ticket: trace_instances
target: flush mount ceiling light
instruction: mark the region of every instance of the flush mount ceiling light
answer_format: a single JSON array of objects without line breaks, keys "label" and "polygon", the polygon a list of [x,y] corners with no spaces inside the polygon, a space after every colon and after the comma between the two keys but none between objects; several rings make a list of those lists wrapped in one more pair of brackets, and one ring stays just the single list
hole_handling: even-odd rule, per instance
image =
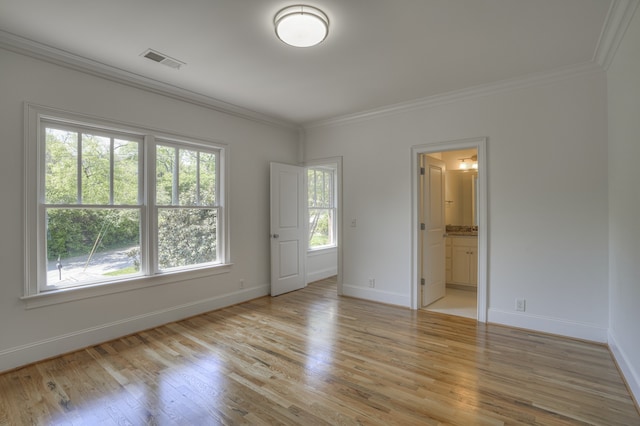
[{"label": "flush mount ceiling light", "polygon": [[274,22],[276,34],[280,40],[289,45],[296,47],[310,47],[318,44],[324,40],[328,33],[329,20],[326,14],[319,9],[311,6],[303,5],[294,5],[281,10],[274,16]]}]

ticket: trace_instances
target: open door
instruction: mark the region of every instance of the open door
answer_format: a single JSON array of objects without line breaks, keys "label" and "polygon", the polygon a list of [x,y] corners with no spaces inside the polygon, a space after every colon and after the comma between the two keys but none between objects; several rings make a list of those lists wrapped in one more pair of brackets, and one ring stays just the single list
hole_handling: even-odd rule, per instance
[{"label": "open door", "polygon": [[446,290],[446,278],[445,274],[446,268],[446,239],[445,241],[446,231],[444,202],[445,190],[445,163],[427,155],[421,155],[421,170],[425,170],[421,177],[421,241],[421,278],[422,296],[421,305],[424,307],[445,296]]},{"label": "open door", "polygon": [[270,163],[270,186],[271,208],[270,212],[271,268],[271,297],[303,288],[305,284],[304,255],[306,253],[304,235],[305,230],[304,221],[305,192],[304,183],[304,168],[296,166],[277,163]]}]

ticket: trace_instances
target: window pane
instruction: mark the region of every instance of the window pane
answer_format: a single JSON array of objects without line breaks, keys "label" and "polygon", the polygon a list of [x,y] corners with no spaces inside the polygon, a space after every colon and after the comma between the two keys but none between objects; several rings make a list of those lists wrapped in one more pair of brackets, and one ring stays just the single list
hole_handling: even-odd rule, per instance
[{"label": "window pane", "polygon": [[110,200],[110,138],[87,134],[82,134],[82,168],[81,172],[82,192],[82,204],[108,204]]},{"label": "window pane", "polygon": [[156,147],[156,203],[159,205],[171,205],[173,192],[174,172],[176,167],[175,158],[176,148],[158,145]]},{"label": "window pane", "polygon": [[[103,280],[113,277],[135,274],[140,271],[139,251],[140,243],[140,211],[136,209],[82,209],[48,208],[46,212],[47,258],[47,286],[58,286],[80,285]],[[62,267],[58,269],[58,258]]]},{"label": "window pane", "polygon": [[310,169],[308,171],[308,193],[309,207],[316,207],[329,208],[333,207],[333,171]]},{"label": "window pane", "polygon": [[160,269],[165,269],[213,262],[217,262],[217,224],[218,214],[217,209],[161,208],[158,211],[158,260]]},{"label": "window pane", "polygon": [[334,245],[333,225],[334,215],[334,209],[309,209],[309,247],[313,248]]},{"label": "window pane", "polygon": [[183,149],[179,149],[179,205],[184,206],[192,206],[197,205],[197,178],[198,156],[197,151]]},{"label": "window pane", "polygon": [[114,204],[122,204],[133,205],[138,204],[138,180],[139,174],[138,170],[139,160],[139,143],[120,139],[115,139],[114,144]]},{"label": "window pane", "polygon": [[216,204],[216,154],[211,153],[200,152],[200,205],[205,206],[212,206]]},{"label": "window pane", "polygon": [[71,131],[61,130],[50,128],[46,128],[46,139],[45,143],[46,147],[45,172],[45,202],[51,204],[73,204],[77,203],[77,161],[78,133]]}]

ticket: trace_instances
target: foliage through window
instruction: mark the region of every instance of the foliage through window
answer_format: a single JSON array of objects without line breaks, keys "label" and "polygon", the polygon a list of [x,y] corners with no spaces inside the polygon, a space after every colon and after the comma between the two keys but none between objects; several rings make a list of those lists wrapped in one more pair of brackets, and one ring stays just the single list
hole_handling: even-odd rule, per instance
[{"label": "foliage through window", "polygon": [[307,168],[308,196],[309,240],[309,249],[313,250],[334,247],[336,244],[336,225],[335,168],[331,167],[319,167]]},{"label": "foliage through window", "polygon": [[156,148],[156,195],[158,230],[158,264],[161,269],[181,267],[217,261],[216,247],[219,210],[216,204],[217,184],[216,174],[217,166],[217,157],[216,153],[170,145],[158,144]]},{"label": "foliage through window", "polygon": [[47,266],[46,285],[60,287],[99,281],[106,277],[131,275],[140,273],[140,264],[132,261],[128,254],[139,249],[141,238],[140,164],[142,139],[64,125],[60,123],[43,123],[45,136],[44,151],[44,213],[46,232],[46,248]]},{"label": "foliage through window", "polygon": [[27,270],[29,275],[37,277],[36,285],[31,278],[27,295],[46,291],[153,275],[167,271],[200,268],[224,263],[221,227],[222,219],[221,174],[222,148],[204,143],[158,139],[142,132],[129,132],[81,124],[74,121],[47,117],[38,119],[40,149],[28,150],[38,170],[36,214],[30,215],[35,232],[26,234],[36,236],[33,251],[38,260],[30,263],[36,271]]}]

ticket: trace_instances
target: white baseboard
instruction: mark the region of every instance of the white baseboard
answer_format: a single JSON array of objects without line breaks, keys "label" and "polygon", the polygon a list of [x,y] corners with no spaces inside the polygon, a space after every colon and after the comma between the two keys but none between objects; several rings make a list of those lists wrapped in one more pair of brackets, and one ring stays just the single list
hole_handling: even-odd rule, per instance
[{"label": "white baseboard", "polygon": [[179,320],[246,301],[268,295],[270,290],[269,285],[262,285],[222,295],[132,317],[62,335],[16,347],[0,351],[0,372],[9,370],[35,362],[105,342],[123,336]]},{"label": "white baseboard", "polygon": [[307,273],[307,284],[324,279],[337,275],[337,267],[332,267],[321,270]]},{"label": "white baseboard", "polygon": [[609,348],[613,355],[635,400],[636,404],[640,404],[640,377],[622,348],[618,344],[611,330],[609,330],[608,337],[608,342]]},{"label": "white baseboard", "polygon": [[504,311],[496,309],[489,309],[488,314],[488,322],[553,334],[602,343],[607,343],[607,329],[591,324],[529,314]]},{"label": "white baseboard", "polygon": [[411,307],[411,301],[409,296],[398,293],[379,290],[374,288],[367,288],[343,283],[343,295],[346,296],[378,302],[382,303],[407,307]]}]

